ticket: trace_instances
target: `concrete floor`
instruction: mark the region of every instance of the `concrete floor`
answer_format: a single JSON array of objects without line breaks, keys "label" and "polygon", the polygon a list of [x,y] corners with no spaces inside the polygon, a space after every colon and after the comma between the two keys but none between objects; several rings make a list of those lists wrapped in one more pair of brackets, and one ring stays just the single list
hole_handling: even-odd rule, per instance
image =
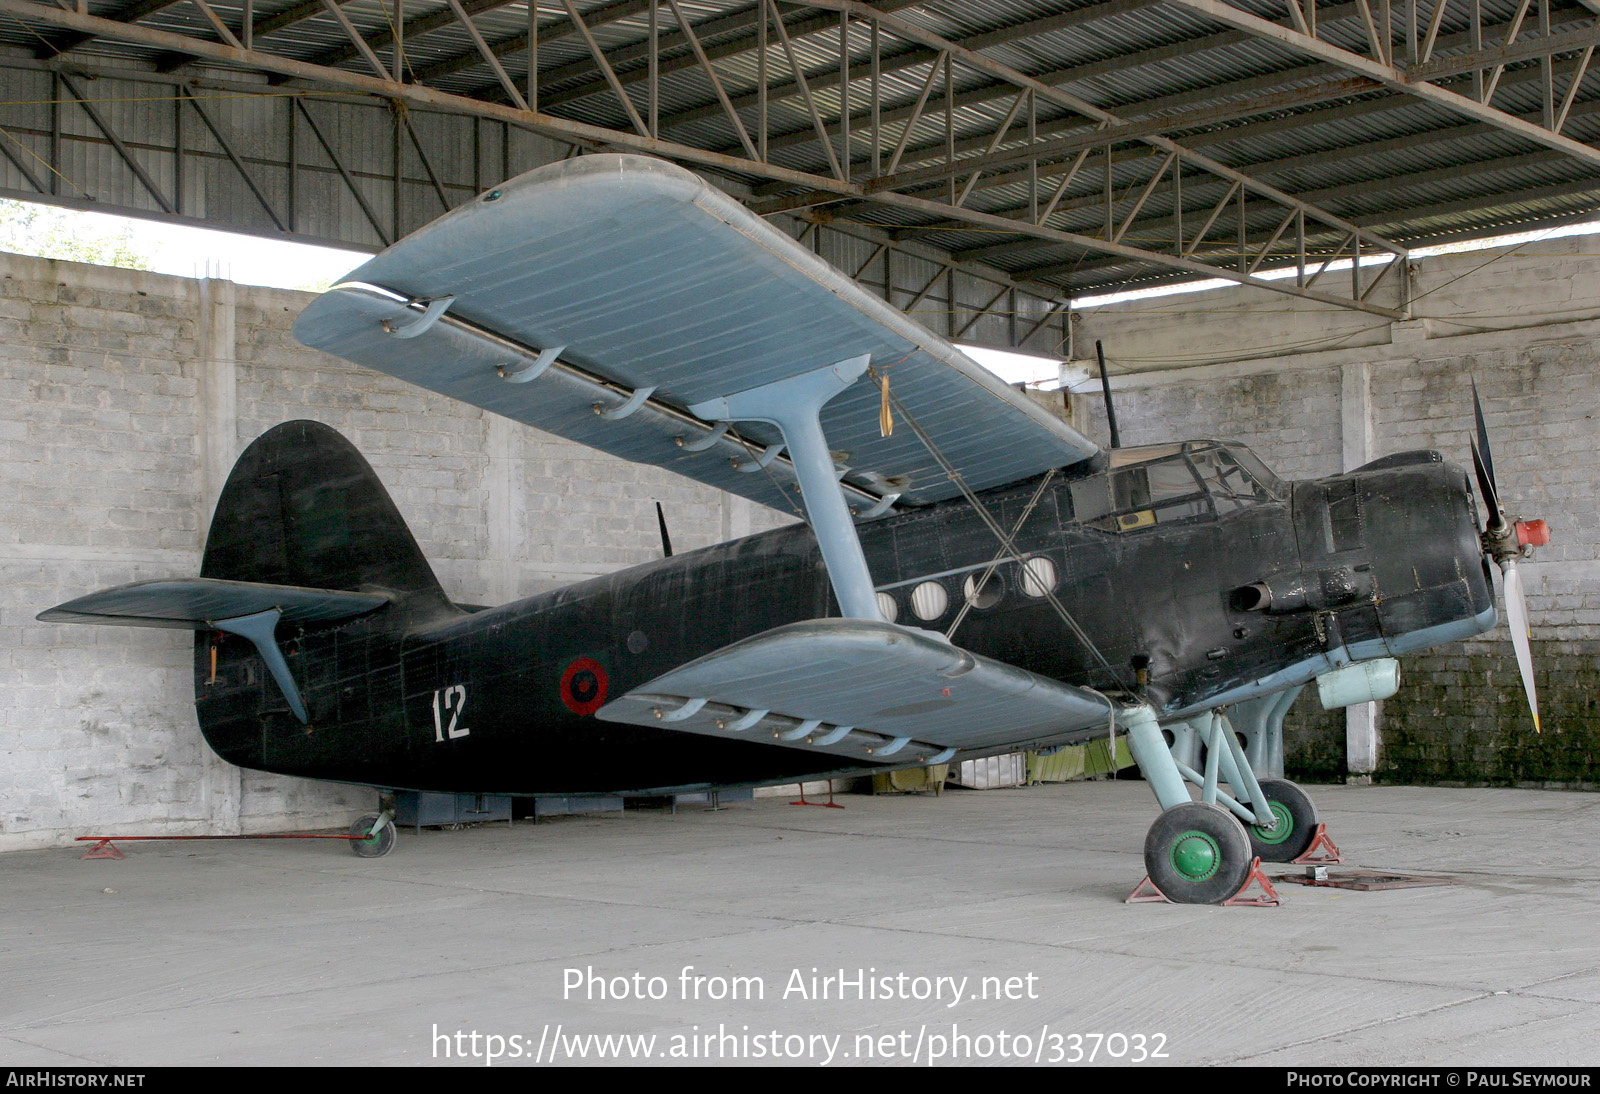
[{"label": "concrete floor", "polygon": [[[403,836],[393,856],[364,862],[333,842],[129,845],[126,861],[79,861],[75,848],[0,856],[0,1064],[431,1063],[436,1031],[522,1036],[525,1054],[556,1034],[657,1034],[652,1055],[688,1047],[674,1035],[715,1032],[839,1037],[834,1063],[856,1063],[866,1040],[907,1031],[902,1051],[923,1057],[955,1032],[995,1054],[1000,1031],[1031,1037],[1045,1061],[1091,1050],[1094,1034],[1140,1034],[1171,1063],[1358,1064],[1600,1064],[1600,796],[1542,791],[1312,787],[1333,835],[1356,866],[1452,875],[1455,886],[1366,893],[1283,886],[1285,905],[1272,909],[1122,904],[1142,873],[1140,847],[1154,808],[1143,785],[1099,783],[899,798],[844,797],[845,810],[801,809],[771,798],[720,812],[640,813]],[[1034,999],[937,1001],[782,998],[793,969],[929,976],[1035,978]],[[562,999],[567,968],[613,976],[661,976],[669,998],[659,1001]],[[764,1001],[682,1000],[684,966],[706,975],[761,977]],[[1132,1056],[1134,1043],[1108,1039],[1098,1049]],[[804,1051],[821,1063],[827,1043],[813,1038]]]}]

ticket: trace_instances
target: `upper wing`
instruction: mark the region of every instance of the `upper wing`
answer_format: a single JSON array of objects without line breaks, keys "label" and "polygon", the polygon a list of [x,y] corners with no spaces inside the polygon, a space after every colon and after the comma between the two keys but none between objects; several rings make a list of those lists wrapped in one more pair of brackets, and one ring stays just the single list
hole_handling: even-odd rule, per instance
[{"label": "upper wing", "polygon": [[[781,438],[775,427],[748,422],[719,437],[686,408],[865,354],[890,378],[892,391],[974,490],[998,485],[1093,456],[1094,444],[698,177],[665,162],[627,155],[594,155],[543,167],[492,190],[387,249],[304,310],[293,331],[302,342],[432,390],[635,461],[650,463],[775,507],[792,508],[794,476],[782,456],[755,460]],[[920,505],[954,496],[958,489],[911,428],[880,437],[878,387],[863,380],[827,404],[821,421],[857,511],[890,494]]]},{"label": "upper wing", "polygon": [[1102,696],[964,650],[925,632],[884,623],[852,619],[820,619],[778,627],[730,645],[670,671],[609,702],[596,713],[600,719],[826,752],[869,763],[942,762],[958,751],[1066,743],[1107,731],[1108,701]]}]

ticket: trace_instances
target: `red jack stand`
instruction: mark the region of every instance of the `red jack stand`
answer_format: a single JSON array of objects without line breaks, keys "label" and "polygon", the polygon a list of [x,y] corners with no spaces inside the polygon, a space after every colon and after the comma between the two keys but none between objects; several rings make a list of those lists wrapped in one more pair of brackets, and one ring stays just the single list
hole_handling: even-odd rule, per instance
[{"label": "red jack stand", "polygon": [[1342,864],[1344,860],[1341,851],[1326,834],[1326,824],[1318,823],[1313,841],[1303,854],[1292,860],[1291,865],[1325,865]]},{"label": "red jack stand", "polygon": [[834,792],[831,778],[828,782],[828,802],[812,802],[807,800],[805,794],[805,785],[803,781],[799,784],[800,788],[800,800],[789,802],[793,806],[807,806],[838,809],[844,809],[845,807],[834,802],[833,798]]},{"label": "red jack stand", "polygon": [[79,857],[84,860],[91,859],[124,859],[125,855],[120,849],[116,848],[110,839],[101,839],[87,852]]},{"label": "red jack stand", "polygon": [[[1220,904],[1226,907],[1275,907],[1280,905],[1281,901],[1267,876],[1261,871],[1259,858],[1254,858],[1245,881],[1235,894]],[[1147,875],[1126,899],[1124,903],[1172,903],[1159,889]],[[1243,895],[1253,886],[1259,886],[1261,893],[1250,896]]]},{"label": "red jack stand", "polygon": [[[1234,895],[1222,903],[1227,907],[1277,907],[1282,902],[1267,876],[1262,872],[1260,858],[1255,858],[1252,862],[1250,872],[1245,882]],[[1258,886],[1261,891],[1258,895],[1248,896],[1244,895],[1253,885]]]}]

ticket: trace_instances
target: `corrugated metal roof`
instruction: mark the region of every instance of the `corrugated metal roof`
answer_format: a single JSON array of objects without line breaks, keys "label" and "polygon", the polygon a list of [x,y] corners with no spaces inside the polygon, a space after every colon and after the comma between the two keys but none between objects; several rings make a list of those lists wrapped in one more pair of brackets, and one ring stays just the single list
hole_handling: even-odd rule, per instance
[{"label": "corrugated metal roof", "polygon": [[[1142,123],[1215,161],[1400,243],[1527,225],[1600,205],[1600,173],[1593,164],[1392,89],[1352,81],[1351,73],[1161,0],[880,0],[874,7],[1129,122]],[[1030,124],[1044,142],[1090,133],[1095,123],[1045,94],[1020,110],[1003,140],[992,136],[1018,99],[1019,86],[957,59],[948,89],[929,48],[884,27],[878,89],[884,123],[872,132],[871,29],[857,17],[850,32],[852,179],[870,175],[872,145],[884,170],[924,87],[932,87],[896,170],[935,172],[946,162],[947,95],[957,104],[947,123],[959,158],[1026,148]],[[831,161],[770,22],[764,64],[756,49],[756,7],[752,0],[678,0],[752,141],[760,138],[755,96],[763,71],[772,90],[766,128],[771,163],[825,177]],[[894,229],[1023,277],[1038,277],[1068,292],[1100,291],[1169,274],[1157,267],[874,203],[850,202],[835,210],[839,217]],[[404,15],[406,70],[442,91],[487,101],[507,98],[496,75],[442,0],[344,0],[339,9],[391,67],[397,11]],[[564,0],[539,7],[540,109],[558,117],[631,132],[633,123],[585,41],[568,23]],[[665,3],[656,11],[662,39],[654,104],[667,141],[736,156],[745,154],[738,132]],[[324,6],[296,0],[253,0],[257,50],[369,76],[372,68]],[[578,0],[575,5],[640,115],[649,113],[650,5],[642,0]],[[844,147],[839,124],[839,13],[785,4],[791,49],[837,155]],[[1022,161],[987,168],[968,188],[973,163],[955,164],[963,208],[1014,218],[1049,201],[1076,148],[1041,161],[1037,184]],[[525,90],[529,65],[527,1],[462,0],[513,83]],[[1107,174],[1101,152],[1092,151],[1061,197],[1048,226],[1085,235],[1105,234]],[[1161,155],[1132,137],[1118,140],[1110,172],[1114,225],[1132,208]],[[1537,121],[1547,104],[1538,60],[1521,60],[1503,70],[1492,105]],[[1169,182],[1151,193],[1123,238],[1151,249],[1175,247],[1178,204]],[[101,38],[68,42],[71,60],[91,66],[98,58],[159,69],[183,62],[156,47]],[[1319,37],[1348,51],[1369,52],[1366,26],[1355,3],[1326,3],[1319,8]],[[137,25],[211,41],[220,37],[197,4],[178,2],[140,14]],[[1586,144],[1600,139],[1599,64],[1585,75],[1562,133]],[[1184,169],[1182,215],[1190,231],[1203,221],[1230,184],[1191,165]],[[0,24],[0,44],[47,57],[70,36],[13,19]],[[1472,49],[1468,6],[1458,2],[1444,9],[1434,58]],[[1501,45],[1519,0],[1481,0],[1484,45]],[[1591,25],[1595,17],[1576,0],[1552,0],[1548,15],[1555,34]],[[1263,199],[1246,212],[1247,235],[1270,235],[1285,210]],[[938,177],[892,184],[894,190],[946,201],[951,184]],[[808,187],[775,185],[753,170],[742,177],[760,199],[803,193]],[[1286,22],[1282,0],[1228,0],[1263,19]],[[213,12],[242,33],[244,0],[211,0]],[[1576,53],[1559,60],[1551,103],[1559,109]],[[127,0],[89,0],[90,14],[126,19]],[[1518,43],[1542,34],[1538,7],[1523,19]],[[1473,77],[1461,74],[1444,83],[1470,93]],[[1319,221],[1307,229],[1314,240],[1336,232]],[[1238,234],[1227,214],[1212,235]],[[1408,47],[1403,29],[1392,46],[1403,61]],[[157,125],[156,117],[127,116],[127,125]]]}]

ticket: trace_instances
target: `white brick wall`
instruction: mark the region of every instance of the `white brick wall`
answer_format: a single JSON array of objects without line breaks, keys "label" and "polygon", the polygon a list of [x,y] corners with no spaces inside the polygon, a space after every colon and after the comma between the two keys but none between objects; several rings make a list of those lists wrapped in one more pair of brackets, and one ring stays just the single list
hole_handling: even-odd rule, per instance
[{"label": "white brick wall", "polygon": [[[784,516],[654,468],[638,467],[510,422],[496,427],[487,414],[298,346],[288,333],[308,294],[212,283],[209,311],[199,281],[0,254],[0,662],[0,850],[55,845],[102,831],[162,834],[276,830],[342,824],[371,804],[370,792],[234,770],[213,757],[199,735],[193,711],[189,632],[37,624],[36,612],[94,589],[140,579],[197,572],[211,498],[238,452],[265,429],[293,417],[325,421],[356,443],[388,487],[451,596],[464,602],[497,603],[658,556],[659,542],[653,501],[662,500],[677,550],[788,522]],[[228,466],[207,467],[208,437],[221,460]]]}]

